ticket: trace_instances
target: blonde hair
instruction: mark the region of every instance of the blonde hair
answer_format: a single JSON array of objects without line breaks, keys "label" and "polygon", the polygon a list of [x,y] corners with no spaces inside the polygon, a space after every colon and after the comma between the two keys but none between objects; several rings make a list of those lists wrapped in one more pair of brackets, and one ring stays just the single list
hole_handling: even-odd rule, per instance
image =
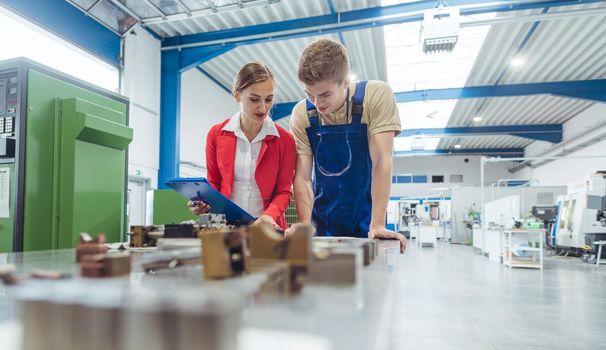
[{"label": "blonde hair", "polygon": [[300,58],[298,68],[298,79],[305,84],[312,85],[316,83],[330,79],[335,82],[340,83],[346,80],[349,75],[349,62],[347,50],[342,44],[336,41],[327,39],[317,39],[307,46],[304,50]]},{"label": "blonde hair", "polygon": [[235,94],[236,92],[240,92],[250,86],[255,84],[264,82],[268,80],[271,80],[275,82],[274,76],[270,69],[265,65],[261,63],[256,62],[254,63],[249,63],[243,66],[238,73],[235,79],[232,89],[232,94]]}]

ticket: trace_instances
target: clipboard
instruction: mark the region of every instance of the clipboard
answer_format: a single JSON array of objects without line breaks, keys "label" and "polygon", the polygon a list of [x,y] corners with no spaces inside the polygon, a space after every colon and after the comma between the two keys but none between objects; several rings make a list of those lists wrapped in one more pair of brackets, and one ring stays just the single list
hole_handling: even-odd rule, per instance
[{"label": "clipboard", "polygon": [[203,201],[211,205],[210,213],[225,214],[227,223],[236,226],[250,223],[257,219],[229,199],[213,188],[205,178],[173,178],[166,181],[165,184],[187,199],[194,201]]}]

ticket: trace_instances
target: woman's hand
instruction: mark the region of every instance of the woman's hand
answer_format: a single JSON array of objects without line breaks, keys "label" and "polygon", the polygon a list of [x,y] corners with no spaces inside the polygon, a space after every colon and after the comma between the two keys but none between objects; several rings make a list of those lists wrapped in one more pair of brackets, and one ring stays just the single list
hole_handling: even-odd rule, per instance
[{"label": "woman's hand", "polygon": [[195,215],[201,215],[209,212],[211,208],[209,204],[203,201],[189,201],[188,204],[188,209]]},{"label": "woman's hand", "polygon": [[279,226],[271,216],[267,215],[261,215],[255,222],[254,224],[259,224],[261,223],[266,224],[272,227],[277,229],[281,229]]}]

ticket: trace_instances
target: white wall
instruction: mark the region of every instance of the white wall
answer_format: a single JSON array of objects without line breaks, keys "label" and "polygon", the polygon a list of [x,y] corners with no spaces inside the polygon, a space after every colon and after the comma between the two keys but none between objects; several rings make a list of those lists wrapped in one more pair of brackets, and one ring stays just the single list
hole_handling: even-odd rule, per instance
[{"label": "white wall", "polygon": [[180,170],[180,176],[187,177],[195,177],[206,176],[205,165],[205,145],[207,132],[212,126],[232,116],[239,108],[238,104],[234,101],[230,94],[218,86],[196,69],[192,69],[182,74],[181,81],[181,106],[180,158],[181,162],[191,162],[194,166],[181,165]]},{"label": "white wall", "polygon": [[[459,186],[480,186],[480,156],[425,156],[421,157],[395,157],[393,161],[393,175],[403,174],[426,175],[429,183],[425,184],[392,184],[391,196],[407,196],[412,195],[413,197],[436,196],[440,196],[440,191],[430,191],[430,189],[437,188]],[[501,162],[499,163],[491,163],[485,166],[485,183],[488,184],[494,183],[500,179],[512,178],[513,176],[507,170],[514,165],[512,162]],[[431,175],[444,175],[444,179],[445,183],[431,183]],[[450,175],[463,175],[463,183],[450,183]],[[464,161],[468,158],[468,162]]]},{"label": "white wall", "polygon": [[[570,183],[582,181],[587,176],[599,170],[606,170],[606,140],[603,140],[590,146],[575,152],[568,154],[567,157],[582,156],[590,156],[601,155],[605,158],[581,159],[564,159],[553,161],[533,169],[527,167],[513,174],[515,177],[524,178],[531,177],[539,179],[541,185],[546,186],[565,185]],[[606,104],[597,103],[581,113],[567,122],[563,126],[563,137],[564,141],[572,139],[582,132],[602,126],[606,123]],[[535,142],[526,148],[526,156],[532,157],[540,155],[554,145],[546,142]]]},{"label": "white wall", "polygon": [[144,30],[139,27],[135,28],[136,35],[126,34],[125,39],[123,82],[122,93],[130,99],[129,124],[134,131],[133,140],[129,147],[129,176],[137,176],[150,179],[151,186],[157,189],[157,174],[159,165],[160,85],[160,42]]}]

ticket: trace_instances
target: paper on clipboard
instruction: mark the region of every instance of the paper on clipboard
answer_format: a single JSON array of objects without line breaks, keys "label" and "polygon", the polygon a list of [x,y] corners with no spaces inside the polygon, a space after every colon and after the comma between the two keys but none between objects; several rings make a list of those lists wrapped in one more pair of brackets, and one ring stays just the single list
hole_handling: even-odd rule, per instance
[{"label": "paper on clipboard", "polygon": [[0,167],[0,218],[9,218],[9,209],[10,187],[10,168],[6,167]]},{"label": "paper on clipboard", "polygon": [[226,197],[212,187],[205,178],[173,178],[164,183],[189,200],[201,200],[211,205],[210,213],[225,214],[227,223],[235,225],[248,224],[256,219],[243,209]]}]

